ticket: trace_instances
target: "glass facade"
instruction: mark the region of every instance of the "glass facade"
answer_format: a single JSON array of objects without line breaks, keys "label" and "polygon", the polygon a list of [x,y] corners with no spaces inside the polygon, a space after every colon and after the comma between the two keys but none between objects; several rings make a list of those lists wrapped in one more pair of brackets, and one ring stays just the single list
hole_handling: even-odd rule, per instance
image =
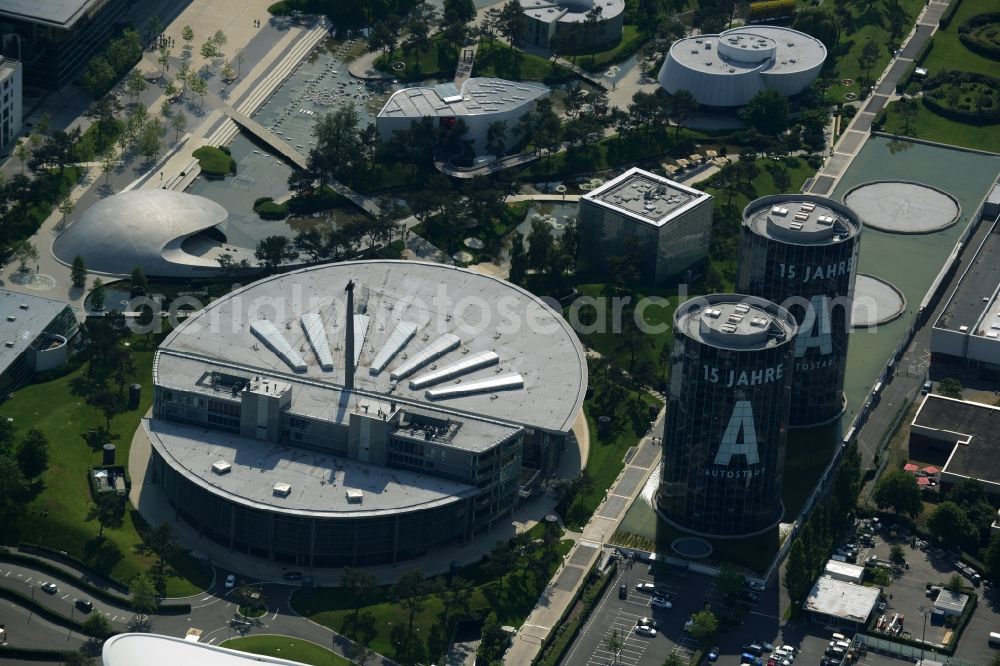
[{"label": "glass facade", "polygon": [[689,327],[706,312],[702,305],[687,313],[692,301],[679,307],[675,323],[675,341],[670,360],[671,370],[658,505],[661,512],[674,524],[701,535],[736,536],[757,533],[774,525],[782,516],[781,492],[786,439],[795,326],[789,314],[769,302],[767,311],[777,315],[757,343],[732,347],[703,338]]},{"label": "glass facade", "polygon": [[[793,198],[767,197],[752,202],[744,212],[737,283],[737,291],[770,300],[788,309],[801,327],[795,349],[790,425],[800,427],[822,424],[837,418],[844,409],[843,393],[861,226],[860,221],[847,207],[822,197],[798,195]],[[775,221],[772,211],[776,206],[788,211],[785,218],[795,221],[791,215],[803,202],[812,203],[835,219],[829,235],[798,240],[791,234],[775,233]]]}]

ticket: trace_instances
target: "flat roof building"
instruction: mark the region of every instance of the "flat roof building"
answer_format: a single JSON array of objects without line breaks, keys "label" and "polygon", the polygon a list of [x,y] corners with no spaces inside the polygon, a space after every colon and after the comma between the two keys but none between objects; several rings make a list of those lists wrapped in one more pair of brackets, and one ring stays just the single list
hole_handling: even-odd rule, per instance
[{"label": "flat roof building", "polygon": [[645,283],[661,285],[674,280],[690,282],[693,274],[701,273],[707,260],[712,216],[713,198],[708,194],[638,168],[633,168],[582,196],[579,203],[578,226],[581,239],[579,261],[579,271],[591,273],[606,273],[610,268],[612,258],[637,254],[639,279]]},{"label": "flat roof building", "polygon": [[831,577],[837,580],[861,585],[864,579],[865,567],[831,559],[826,564],[824,570],[824,575]]},{"label": "flat roof building", "polygon": [[31,381],[37,373],[56,368],[63,364],[68,358],[71,341],[80,330],[72,308],[66,302],[0,289],[0,384],[0,396],[5,394]]},{"label": "flat roof building", "polygon": [[824,575],[819,577],[803,605],[804,609],[808,611],[814,621],[824,624],[857,628],[863,627],[867,622],[880,597],[880,589],[876,587],[865,587]]},{"label": "flat roof building", "polygon": [[997,431],[1000,420],[1000,408],[980,403],[954,399],[935,394],[927,394],[910,425],[909,446],[911,450],[923,449],[947,455],[947,461],[940,472],[941,489],[945,490],[967,479],[976,479],[982,483],[985,491],[996,496],[1000,496],[1000,458],[997,454]]},{"label": "flat roof building", "polygon": [[991,373],[1000,372],[1000,217],[982,222],[991,225],[990,231],[977,249],[973,258],[957,285],[932,329],[931,340],[931,353],[960,358]]},{"label": "flat roof building", "polygon": [[154,415],[143,423],[152,445],[151,474],[181,516],[204,534],[234,550],[273,560],[311,566],[337,566],[391,562],[421,554],[436,545],[463,541],[484,530],[514,507],[522,491],[522,470],[544,478],[552,473],[583,401],[588,371],[580,342],[563,318],[531,294],[504,281],[456,268],[419,262],[367,261],[318,266],[265,279],[215,301],[186,320],[162,344],[154,360]]},{"label": "flat roof building", "polygon": [[826,48],[819,40],[807,34],[784,27],[771,25],[749,25],[731,29],[716,35],[699,35],[678,40],[671,46],[658,77],[659,83],[670,95],[682,90],[690,91],[700,105],[718,107],[744,106],[758,93],[766,89],[775,90],[785,96],[797,95],[810,86],[817,77],[827,56]]},{"label": "flat roof building", "polygon": [[88,60],[107,44],[117,23],[127,8],[126,0],[0,0],[0,42],[4,56],[17,59],[24,64],[25,86],[54,90],[63,87],[81,72]]},{"label": "flat roof building", "polygon": [[410,130],[411,124],[424,118],[437,118],[436,127],[451,127],[460,119],[469,129],[464,138],[472,143],[473,152],[479,156],[487,152],[487,137],[490,125],[497,122],[507,122],[508,144],[512,144],[520,117],[533,109],[536,101],[549,94],[549,89],[542,86],[494,78],[474,77],[464,82],[460,91],[451,83],[405,88],[394,93],[385,104],[376,119],[376,126],[382,141],[390,141],[396,132]]},{"label": "flat roof building", "polygon": [[934,608],[940,610],[947,616],[958,616],[962,614],[970,598],[968,594],[941,589],[933,604]]},{"label": "flat roof building", "polygon": [[23,70],[20,62],[0,55],[0,149],[5,153],[11,152],[15,140],[20,133],[22,125]]},{"label": "flat roof building", "polygon": [[[522,4],[524,18],[521,35],[522,40],[532,45],[564,54],[569,53],[589,53],[610,48],[620,41],[623,33],[625,10],[625,0],[526,0]],[[596,19],[589,23],[587,17],[592,13]]]}]

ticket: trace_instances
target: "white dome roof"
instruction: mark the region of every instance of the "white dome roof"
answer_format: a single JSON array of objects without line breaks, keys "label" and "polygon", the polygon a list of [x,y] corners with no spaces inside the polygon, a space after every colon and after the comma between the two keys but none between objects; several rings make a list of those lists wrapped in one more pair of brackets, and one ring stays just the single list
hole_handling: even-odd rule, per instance
[{"label": "white dome roof", "polygon": [[220,268],[215,260],[190,254],[181,247],[184,239],[213,227],[227,220],[228,213],[222,206],[204,197],[161,189],[145,189],[126,192],[105,198],[89,208],[55,240],[53,250],[57,258],[66,263],[72,262],[76,256],[82,257],[88,269],[104,273],[125,275],[138,265],[147,275],[162,276],[190,275]]}]

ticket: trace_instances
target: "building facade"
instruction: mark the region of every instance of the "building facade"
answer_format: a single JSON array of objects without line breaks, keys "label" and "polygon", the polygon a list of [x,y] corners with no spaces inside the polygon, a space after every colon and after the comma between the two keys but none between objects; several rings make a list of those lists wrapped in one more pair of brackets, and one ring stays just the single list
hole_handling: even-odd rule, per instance
[{"label": "building facade", "polygon": [[[621,40],[624,26],[625,0],[527,0],[522,4],[524,18],[520,38],[527,44],[563,53],[591,53],[611,48]],[[588,20],[588,14],[594,17]]]},{"label": "building facade", "polygon": [[822,424],[839,417],[845,407],[843,393],[860,237],[862,225],[858,217],[846,206],[824,197],[796,194],[764,197],[752,202],[744,209],[737,286],[739,292],[768,299],[785,307],[793,314],[800,328],[796,341],[790,425],[800,427]]},{"label": "building facade", "polygon": [[712,217],[713,198],[707,194],[638,168],[634,168],[581,197],[579,205],[578,226],[580,236],[579,271],[607,274],[616,258],[626,257],[636,262],[640,280],[648,284],[662,285],[674,281],[690,282],[694,275],[703,272],[707,261]]},{"label": "building facade", "polygon": [[79,326],[72,307],[64,302],[0,289],[0,336],[4,345],[0,349],[0,394],[4,395],[32,381],[38,373],[59,367],[68,359],[71,342],[79,332]]},{"label": "building facade", "polygon": [[22,124],[22,99],[23,91],[22,78],[23,74],[21,65],[18,61],[0,56],[0,151],[7,153],[11,152],[17,137],[20,133]]},{"label": "building facade", "polygon": [[[587,369],[581,346],[564,320],[535,297],[500,280],[449,267],[417,262],[371,261],[326,265],[268,278],[218,300],[186,320],[162,344],[155,359],[153,412],[143,425],[151,444],[149,480],[160,487],[179,515],[202,534],[236,552],[303,566],[335,566],[389,563],[420,555],[437,546],[464,542],[507,516],[538,480],[551,476],[583,400]],[[454,304],[474,301],[484,308],[472,315]],[[505,326],[501,312],[534,326]],[[352,295],[340,293],[346,283]]]},{"label": "building facade", "polygon": [[88,60],[105,46],[128,6],[126,0],[68,0],[57,2],[38,2],[34,0],[5,0],[0,6],[0,41],[3,55],[23,62],[26,86],[51,90],[56,90],[68,84],[81,73]]},{"label": "building facade", "polygon": [[704,536],[735,537],[758,533],[773,527],[782,517],[781,493],[792,371],[792,355],[798,325],[785,309],[761,298],[717,293],[679,305],[674,318],[675,340],[669,363],[671,367],[660,486],[656,505],[663,516],[678,527]]}]

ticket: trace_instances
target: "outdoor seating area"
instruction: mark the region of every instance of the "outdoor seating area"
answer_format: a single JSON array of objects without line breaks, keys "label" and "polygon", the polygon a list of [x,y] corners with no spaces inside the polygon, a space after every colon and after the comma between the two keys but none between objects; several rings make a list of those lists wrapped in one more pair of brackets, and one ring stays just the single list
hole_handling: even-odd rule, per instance
[{"label": "outdoor seating area", "polygon": [[914,475],[917,485],[922,489],[928,489],[932,488],[936,489],[939,483],[939,479],[940,469],[931,465],[921,467],[918,463],[908,462],[903,467],[903,471]]}]

